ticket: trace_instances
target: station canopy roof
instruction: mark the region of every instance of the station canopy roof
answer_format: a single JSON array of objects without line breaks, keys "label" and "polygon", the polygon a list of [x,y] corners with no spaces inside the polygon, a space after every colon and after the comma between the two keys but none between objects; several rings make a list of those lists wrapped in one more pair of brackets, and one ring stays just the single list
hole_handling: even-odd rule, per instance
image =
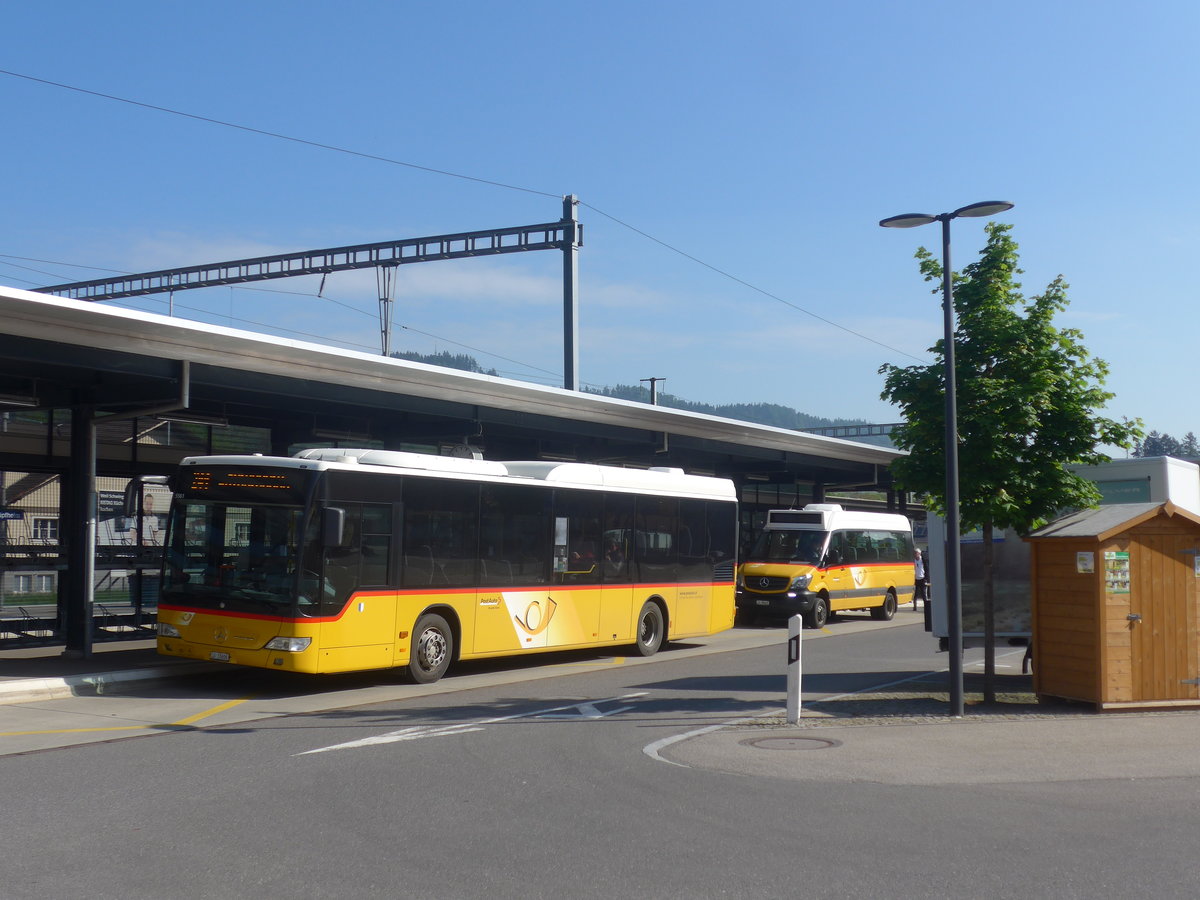
[{"label": "station canopy roof", "polygon": [[[66,299],[0,286],[0,410],[87,406],[102,413],[130,415],[144,409],[160,409],[179,397],[186,364],[189,393],[186,414],[195,418],[270,429],[273,452],[335,439],[344,447],[357,441],[394,450],[403,446],[472,446],[490,460],[555,459],[641,466],[676,466],[692,472],[777,484],[816,483],[842,489],[882,488],[891,484],[887,468],[900,452],[887,448],[669,408],[450,369],[145,312]],[[5,447],[0,433],[0,462],[9,467],[29,462]]]}]

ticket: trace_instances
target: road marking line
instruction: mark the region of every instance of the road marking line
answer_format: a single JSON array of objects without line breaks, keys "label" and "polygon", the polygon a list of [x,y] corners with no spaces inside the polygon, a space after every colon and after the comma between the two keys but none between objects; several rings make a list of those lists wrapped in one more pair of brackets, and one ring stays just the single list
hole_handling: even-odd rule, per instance
[{"label": "road marking line", "polygon": [[175,722],[167,724],[151,724],[51,730],[0,732],[0,737],[50,735],[57,734],[73,734],[139,730],[165,730],[188,727],[196,722],[246,702],[254,697],[247,697],[229,701],[213,708]]},{"label": "road marking line", "polygon": [[545,668],[560,668],[587,667],[624,664],[626,657],[611,657],[606,660],[598,659],[574,663],[558,663],[545,666]]},{"label": "road marking line", "polygon": [[[383,734],[302,752],[294,755],[308,755],[343,749],[351,749],[388,743],[413,740],[425,737],[436,737],[485,730],[483,726],[523,718],[562,718],[591,719],[602,718],[613,713],[598,712],[596,704],[622,701],[644,696],[648,692],[639,692],[618,697],[592,701],[583,701],[547,709],[520,713],[446,726],[412,726]],[[565,710],[579,710],[575,715],[559,716]],[[633,707],[623,707],[612,712],[625,712]]]},{"label": "road marking line", "polygon": [[248,696],[221,704],[211,709],[181,720],[172,724],[176,726],[181,726],[190,725],[196,722],[237,706],[253,698],[253,696]]}]

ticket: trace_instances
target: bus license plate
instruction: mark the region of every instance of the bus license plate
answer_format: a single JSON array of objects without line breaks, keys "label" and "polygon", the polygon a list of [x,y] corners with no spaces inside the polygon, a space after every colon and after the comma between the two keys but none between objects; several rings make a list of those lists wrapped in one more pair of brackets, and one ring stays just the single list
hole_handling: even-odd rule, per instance
[{"label": "bus license plate", "polygon": [[230,654],[226,652],[220,652],[214,651],[210,653],[210,659],[216,661],[221,661],[226,662],[230,661]]},{"label": "bus license plate", "polygon": [[769,600],[760,599],[756,601],[757,605],[766,606],[770,604]]}]

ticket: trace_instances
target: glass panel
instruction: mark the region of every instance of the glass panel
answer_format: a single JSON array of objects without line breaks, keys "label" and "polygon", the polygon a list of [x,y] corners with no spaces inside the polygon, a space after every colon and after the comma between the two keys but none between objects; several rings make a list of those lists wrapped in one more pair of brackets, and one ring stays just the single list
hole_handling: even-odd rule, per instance
[{"label": "glass panel", "polygon": [[550,556],[548,524],[550,517],[551,491],[534,487],[503,485],[483,485],[482,489],[479,555],[479,583],[488,587],[547,584]]},{"label": "glass panel", "polygon": [[362,509],[360,504],[348,503],[338,503],[336,509],[340,509],[344,515],[343,540],[340,546],[325,548],[324,576],[330,584],[330,603],[340,609],[351,594],[360,584],[360,571],[362,567]]},{"label": "glass panel", "polygon": [[475,484],[407,477],[404,484],[404,561],[403,584],[408,587],[433,586],[466,586],[475,584],[477,556],[476,528],[478,516],[479,486]]},{"label": "glass panel", "polygon": [[[828,532],[812,530],[797,530],[793,531],[765,531],[761,533],[749,558],[756,561],[800,563],[812,565],[819,565]],[[840,552],[840,537],[836,537],[830,544],[830,551]]]},{"label": "glass panel", "polygon": [[687,582],[707,582],[711,580],[711,566],[709,562],[709,554],[711,542],[707,527],[705,502],[701,500],[691,500],[685,499],[679,501],[679,522],[677,535],[679,580]]},{"label": "glass panel", "polygon": [[604,558],[602,564],[602,575],[606,583],[630,583],[633,579],[632,568],[633,564],[634,500],[633,496],[618,494],[610,494],[605,497],[604,517]]},{"label": "glass panel", "polygon": [[677,521],[678,501],[672,498],[655,498],[639,497],[636,502],[637,514],[637,528],[635,532],[635,549],[640,581],[648,583],[672,583],[678,580],[677,565],[677,550],[675,540]]},{"label": "glass panel", "polygon": [[707,518],[709,543],[709,559],[714,571],[712,576],[715,581],[733,581],[736,546],[736,531],[737,509],[736,504],[708,501],[707,506]]},{"label": "glass panel", "polygon": [[269,454],[271,450],[271,433],[269,428],[263,428],[243,426],[230,426],[211,429],[212,453],[218,455],[246,455],[257,453]]},{"label": "glass panel", "polygon": [[353,592],[365,587],[386,587],[389,583],[392,509],[390,505],[374,504],[339,503],[336,508],[342,510],[344,517],[343,541],[341,546],[326,548],[324,575],[330,587],[324,602],[335,604],[339,610]]},{"label": "glass panel", "polygon": [[294,597],[298,562],[297,545],[301,511],[291,507],[253,507],[191,502],[176,505],[170,528],[171,539],[167,554],[162,593],[164,602],[213,607],[222,604],[226,607],[246,611],[286,613]]},{"label": "glass panel", "polygon": [[[556,491],[554,517],[565,522],[565,534],[556,537],[555,558],[555,582],[563,584],[595,584],[601,581],[600,557],[603,553],[601,522],[604,496],[600,493]],[[565,537],[565,556],[558,542]]]},{"label": "glass panel", "polygon": [[211,425],[168,421],[151,418],[139,418],[137,422],[137,441],[139,445],[147,445],[159,448],[169,448],[178,456],[207,455],[210,450],[210,435],[213,429]]}]

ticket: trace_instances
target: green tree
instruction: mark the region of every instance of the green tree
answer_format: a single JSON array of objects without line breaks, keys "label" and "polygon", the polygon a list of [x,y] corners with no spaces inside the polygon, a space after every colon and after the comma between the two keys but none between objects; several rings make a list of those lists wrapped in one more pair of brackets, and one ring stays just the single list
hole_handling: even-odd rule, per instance
[{"label": "green tree", "polygon": [[1184,455],[1180,442],[1170,435],[1165,433],[1161,434],[1155,430],[1151,430],[1141,441],[1137,442],[1134,448],[1133,455],[1137,457],[1179,456]]},{"label": "green tree", "polygon": [[[978,260],[954,275],[956,391],[959,444],[960,519],[963,532],[981,528],[984,540],[985,700],[994,701],[994,590],[992,564],[992,534],[997,527],[1027,534],[1062,509],[1095,507],[1101,498],[1093,483],[1067,470],[1069,464],[1097,464],[1107,459],[1100,446],[1129,447],[1141,434],[1140,421],[1115,421],[1097,414],[1113,395],[1102,388],[1108,365],[1088,355],[1079,330],[1055,327],[1053,317],[1067,306],[1067,286],[1060,275],[1041,294],[1027,299],[1020,292],[1017,245],[1010,235],[1011,225],[988,223],[987,242]],[[881,397],[899,407],[905,423],[891,432],[894,444],[910,454],[895,461],[891,469],[900,488],[924,494],[935,512],[946,515],[944,340],[930,349],[936,360],[928,366],[881,366],[886,381]],[[942,265],[927,249],[921,247],[916,254],[924,279],[941,284]]]}]

